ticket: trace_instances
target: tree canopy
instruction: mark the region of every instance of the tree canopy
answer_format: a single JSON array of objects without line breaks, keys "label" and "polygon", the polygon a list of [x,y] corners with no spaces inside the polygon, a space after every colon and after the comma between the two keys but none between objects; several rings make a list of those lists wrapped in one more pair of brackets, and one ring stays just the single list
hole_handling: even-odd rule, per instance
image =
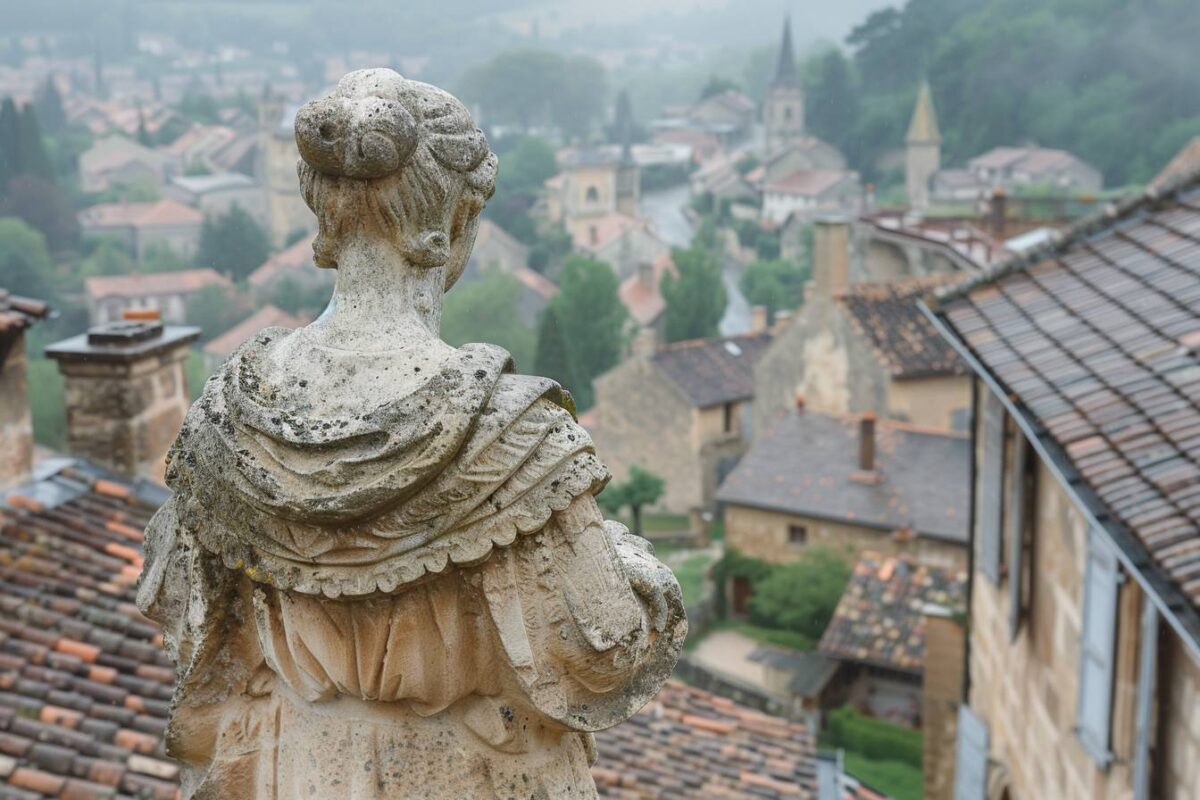
[{"label": "tree canopy", "polygon": [[672,256],[679,275],[664,274],[661,285],[661,292],[666,303],[665,336],[668,342],[715,336],[727,303],[727,293],[723,283],[720,264],[712,253],[703,249],[673,249]]},{"label": "tree canopy", "polygon": [[448,343],[456,346],[469,342],[486,342],[504,347],[513,357],[518,367],[528,367],[533,361],[535,346],[534,332],[521,319],[518,310],[522,286],[516,278],[497,270],[486,270],[479,279],[459,284],[446,295],[442,319],[442,338]]},{"label": "tree canopy", "polygon": [[766,306],[769,318],[773,319],[777,311],[795,309],[801,304],[803,297],[803,288],[809,277],[809,268],[807,263],[779,260],[752,262],[744,271],[738,285],[749,304]]},{"label": "tree canopy", "polygon": [[44,236],[21,220],[14,218],[0,218],[0,286],[15,294],[40,299],[50,299],[53,295],[50,277],[53,266]]},{"label": "tree canopy", "polygon": [[568,391],[575,392],[578,383],[559,314],[555,306],[551,304],[544,309],[539,323],[536,354],[534,362],[534,372],[539,375],[553,379]]},{"label": "tree canopy", "polygon": [[559,293],[550,301],[561,325],[576,382],[573,392],[578,407],[582,410],[594,405],[593,379],[618,363],[625,346],[628,313],[618,296],[619,283],[616,275],[607,263],[575,255],[567,258],[563,268]]},{"label": "tree canopy", "polygon": [[265,262],[270,253],[270,244],[267,235],[248,213],[235,203],[225,214],[206,217],[202,225],[195,261],[198,265],[209,266],[238,280],[244,279],[255,269]]},{"label": "tree canopy", "polygon": [[851,570],[846,561],[827,549],[817,547],[808,551],[795,563],[773,567],[764,578],[754,583],[754,592],[750,599],[751,620],[763,626],[797,632],[815,642],[822,636],[850,577]]},{"label": "tree canopy", "polygon": [[628,479],[622,482],[610,482],[598,498],[603,508],[610,513],[617,514],[627,505],[630,509],[633,532],[639,535],[643,535],[641,520],[642,508],[658,502],[661,498],[665,488],[665,480],[660,476],[636,465],[630,467]]}]

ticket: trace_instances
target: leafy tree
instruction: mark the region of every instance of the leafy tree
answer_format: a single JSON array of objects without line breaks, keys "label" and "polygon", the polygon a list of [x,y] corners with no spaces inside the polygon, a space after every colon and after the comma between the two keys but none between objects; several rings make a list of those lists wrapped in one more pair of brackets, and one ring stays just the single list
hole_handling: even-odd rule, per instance
[{"label": "leafy tree", "polygon": [[769,317],[773,319],[777,311],[795,309],[802,303],[804,284],[809,280],[809,269],[807,263],[778,260],[770,261],[755,261],[746,268],[739,282],[739,287],[746,298],[752,305],[761,305],[767,308]]},{"label": "leafy tree", "polygon": [[195,260],[197,264],[212,267],[239,280],[244,279],[267,259],[270,253],[270,245],[267,235],[248,213],[235,203],[225,214],[217,216],[207,216],[202,225],[198,249]]},{"label": "leafy tree", "polygon": [[27,104],[19,111],[19,123],[17,161],[17,169],[13,175],[30,175],[49,180],[53,179],[54,173],[51,161],[47,152],[35,110],[32,104]]},{"label": "leafy tree", "polygon": [[518,308],[523,285],[513,277],[497,270],[485,270],[483,275],[477,280],[458,285],[446,295],[442,318],[442,337],[446,342],[457,346],[469,342],[486,342],[499,345],[509,351],[518,365],[532,363],[535,347],[535,338],[531,329],[521,320]]},{"label": "leafy tree", "polygon": [[492,124],[511,124],[527,130],[542,124],[553,124],[569,135],[580,135],[588,132],[603,113],[607,91],[607,78],[602,65],[594,59],[584,56],[565,57],[549,51],[532,48],[521,48],[500,53],[488,61],[468,69],[462,76],[460,94],[467,101],[483,110],[483,119]]},{"label": "leafy tree", "polygon": [[45,130],[49,133],[56,134],[66,126],[67,122],[61,95],[52,76],[48,76],[44,83],[37,93],[35,101],[38,118]]},{"label": "leafy tree", "polygon": [[80,271],[83,277],[122,275],[139,271],[137,265],[119,240],[112,237],[106,237],[99,242],[88,256],[83,259],[80,266]]},{"label": "leafy tree", "polygon": [[719,322],[724,313],[727,302],[727,293],[722,280],[720,264],[710,251],[698,249],[676,249],[671,253],[678,272],[678,277],[665,273],[661,285],[661,292],[666,303],[665,334],[668,343],[717,335]]},{"label": "leafy tree", "polygon": [[630,469],[628,479],[622,483],[610,482],[598,499],[606,510],[615,515],[626,505],[630,508],[633,532],[643,536],[641,513],[643,507],[654,504],[661,499],[665,486],[665,479],[634,464]]},{"label": "leafy tree", "polygon": [[593,379],[618,363],[625,346],[628,313],[618,296],[619,283],[616,275],[607,263],[575,255],[567,258],[563,268],[559,292],[551,301],[562,327],[577,383],[574,392],[578,408],[585,410],[594,404]]},{"label": "leafy tree", "polygon": [[7,187],[7,194],[0,202],[0,216],[13,216],[21,219],[43,234],[51,251],[57,253],[75,248],[79,244],[80,228],[72,201],[68,193],[47,179],[28,174],[21,174],[9,180]]},{"label": "leafy tree", "polygon": [[21,125],[20,114],[12,98],[7,96],[0,105],[0,193],[4,192],[10,179],[21,173]]},{"label": "leafy tree", "polygon": [[559,226],[548,229],[544,228],[538,231],[537,237],[530,249],[528,260],[529,267],[542,274],[552,274],[559,261],[564,258],[572,251],[572,238],[563,227]]},{"label": "leafy tree", "polygon": [[141,265],[142,271],[150,273],[176,271],[190,268],[192,264],[168,245],[160,242],[154,242],[147,246]]},{"label": "leafy tree", "polygon": [[41,299],[51,299],[53,295],[51,280],[53,265],[44,236],[21,220],[13,218],[0,218],[0,286],[15,294]]},{"label": "leafy tree", "polygon": [[858,115],[857,87],[854,81],[850,64],[840,50],[832,49],[816,62],[815,74],[807,86],[806,125],[819,137],[832,142],[845,142],[849,139]]},{"label": "leafy tree", "polygon": [[568,391],[574,391],[577,381],[562,325],[558,312],[552,304],[544,309],[539,323],[536,354],[534,364],[534,373],[553,379]]},{"label": "leafy tree", "polygon": [[815,641],[822,636],[850,577],[851,569],[847,562],[828,549],[816,547],[805,553],[798,562],[774,567],[765,578],[755,583],[749,606],[751,619],[755,624],[797,632]]},{"label": "leafy tree", "polygon": [[191,295],[186,304],[185,313],[188,324],[201,327],[201,341],[206,342],[220,335],[248,317],[253,312],[247,303],[225,287],[212,285],[203,288]]},{"label": "leafy tree", "polygon": [[740,91],[740,87],[737,83],[730,79],[713,75],[708,80],[701,91],[699,99],[702,100],[721,94],[728,91]]},{"label": "leafy tree", "polygon": [[557,173],[554,148],[545,140],[532,136],[521,136],[513,148],[501,156],[502,168],[498,175],[495,194],[486,207],[484,215],[519,240],[532,245],[538,240],[537,228],[529,212],[535,202],[545,180]]},{"label": "leafy tree", "polygon": [[330,293],[329,288],[324,286],[315,286],[307,288],[294,278],[290,276],[286,276],[277,282],[272,292],[271,303],[281,309],[294,314],[307,314],[315,316],[328,304]]}]

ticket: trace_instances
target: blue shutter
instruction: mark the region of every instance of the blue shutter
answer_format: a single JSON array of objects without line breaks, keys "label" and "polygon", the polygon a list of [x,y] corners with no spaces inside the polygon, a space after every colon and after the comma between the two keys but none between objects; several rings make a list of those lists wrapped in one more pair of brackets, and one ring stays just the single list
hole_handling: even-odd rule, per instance
[{"label": "blue shutter", "polygon": [[1145,596],[1140,633],[1140,647],[1136,707],[1136,736],[1134,762],[1134,800],[1150,800],[1150,729],[1153,722],[1154,690],[1157,664],[1158,626],[1159,614],[1149,598]]},{"label": "blue shutter", "polygon": [[1117,558],[1103,534],[1093,529],[1090,534],[1084,594],[1083,627],[1080,651],[1080,674],[1077,704],[1077,733],[1083,747],[1100,766],[1106,765],[1111,759],[1110,742],[1117,604],[1119,576]]},{"label": "blue shutter", "polygon": [[985,800],[987,788],[989,735],[986,724],[964,703],[959,706],[958,716],[954,782],[954,800]]},{"label": "blue shutter", "polygon": [[999,398],[985,388],[983,392],[983,410],[982,453],[978,481],[977,523],[979,539],[978,553],[980,570],[997,586],[1000,581],[1001,549],[1001,532],[1004,454],[1004,408]]},{"label": "blue shutter", "polygon": [[1006,532],[1008,539],[1009,631],[1011,640],[1015,640],[1019,630],[1023,607],[1022,590],[1023,578],[1022,561],[1026,516],[1025,512],[1026,464],[1026,440],[1019,428],[1015,433],[1012,451]]}]

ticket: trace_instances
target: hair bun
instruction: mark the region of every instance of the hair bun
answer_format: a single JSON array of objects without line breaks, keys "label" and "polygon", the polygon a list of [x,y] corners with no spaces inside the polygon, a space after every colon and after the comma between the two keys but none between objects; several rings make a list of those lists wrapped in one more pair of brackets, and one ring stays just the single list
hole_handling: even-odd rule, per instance
[{"label": "hair bun", "polygon": [[333,96],[305,104],[297,113],[295,127],[297,144],[301,157],[316,170],[326,175],[364,179],[379,178],[396,172],[404,165],[416,148],[418,137],[414,118],[398,101],[377,97],[352,98]]}]

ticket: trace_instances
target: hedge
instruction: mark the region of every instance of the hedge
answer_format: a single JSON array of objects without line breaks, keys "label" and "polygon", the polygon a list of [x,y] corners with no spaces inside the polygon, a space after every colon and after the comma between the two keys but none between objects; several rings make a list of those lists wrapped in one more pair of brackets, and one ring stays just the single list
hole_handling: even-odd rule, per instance
[{"label": "hedge", "polygon": [[874,760],[888,760],[899,761],[919,769],[922,767],[922,736],[919,732],[893,723],[863,716],[847,705],[829,712],[827,719],[827,734],[832,745]]}]

